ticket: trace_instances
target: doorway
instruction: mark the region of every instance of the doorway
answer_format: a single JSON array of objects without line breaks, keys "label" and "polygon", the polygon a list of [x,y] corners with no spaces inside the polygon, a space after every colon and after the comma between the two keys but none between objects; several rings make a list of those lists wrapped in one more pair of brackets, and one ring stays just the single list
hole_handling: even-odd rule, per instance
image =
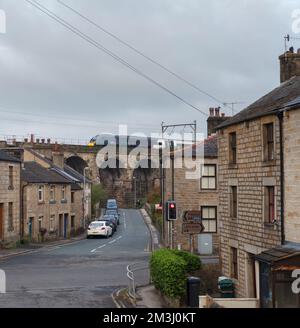
[{"label": "doorway", "polygon": [[247,284],[247,290],[248,298],[257,298],[256,291],[256,281],[255,262],[254,257],[252,254],[248,253],[246,253],[246,264],[247,280],[246,278]]},{"label": "doorway", "polygon": [[65,240],[68,236],[68,214],[65,214],[64,217],[64,231],[63,236]]},{"label": "doorway", "polygon": [[64,225],[63,218],[63,214],[59,214],[59,236],[60,238],[64,237]]},{"label": "doorway", "polygon": [[3,203],[1,203],[0,206],[0,240],[3,240],[4,238],[4,213],[3,209],[4,209]]},{"label": "doorway", "polygon": [[30,241],[31,241],[34,235],[34,219],[35,218],[31,217],[29,219],[28,229],[29,237]]}]

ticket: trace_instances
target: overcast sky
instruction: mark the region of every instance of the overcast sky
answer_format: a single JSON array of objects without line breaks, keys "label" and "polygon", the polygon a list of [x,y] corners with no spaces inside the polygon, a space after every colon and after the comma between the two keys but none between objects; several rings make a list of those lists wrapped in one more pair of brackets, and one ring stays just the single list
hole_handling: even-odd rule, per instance
[{"label": "overcast sky", "polygon": [[[87,139],[102,132],[117,132],[118,123],[129,124],[131,132],[150,132],[159,129],[161,122],[172,123],[185,123],[197,120],[200,133],[206,129],[206,117],[138,75],[83,40],[23,0],[0,0],[0,8],[6,12],[7,33],[0,36],[0,135],[26,135],[33,133],[47,137],[59,137]],[[122,39],[223,102],[245,102],[236,106],[236,110],[240,110],[279,84],[279,70],[278,57],[284,50],[283,35],[292,32],[292,11],[300,7],[299,0],[122,0],[62,0]],[[144,73],[193,105],[208,113],[208,108],[218,103],[184,84],[131,51],[68,10],[55,0],[38,0],[44,5]],[[225,113],[230,114],[230,110],[225,108]]]}]

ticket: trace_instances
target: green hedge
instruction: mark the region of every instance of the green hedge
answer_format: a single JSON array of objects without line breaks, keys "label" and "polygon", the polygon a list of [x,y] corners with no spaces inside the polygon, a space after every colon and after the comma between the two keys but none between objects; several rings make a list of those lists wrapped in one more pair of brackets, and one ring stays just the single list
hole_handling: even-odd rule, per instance
[{"label": "green hedge", "polygon": [[186,280],[189,273],[199,269],[201,265],[200,258],[187,252],[164,249],[156,251],[152,254],[150,262],[150,270],[152,279],[155,286],[158,289],[164,294],[169,297],[174,298],[180,298],[184,296],[186,291]]}]

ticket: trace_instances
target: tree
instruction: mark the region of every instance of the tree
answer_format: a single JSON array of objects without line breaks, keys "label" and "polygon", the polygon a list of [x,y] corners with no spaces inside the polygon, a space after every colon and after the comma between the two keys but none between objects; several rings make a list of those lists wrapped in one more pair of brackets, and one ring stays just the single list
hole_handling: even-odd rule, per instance
[{"label": "tree", "polygon": [[91,198],[93,215],[96,211],[96,205],[97,207],[98,203],[100,208],[105,206],[105,204],[108,198],[108,195],[106,191],[102,185],[100,184],[96,185],[93,185],[92,188],[92,193]]}]

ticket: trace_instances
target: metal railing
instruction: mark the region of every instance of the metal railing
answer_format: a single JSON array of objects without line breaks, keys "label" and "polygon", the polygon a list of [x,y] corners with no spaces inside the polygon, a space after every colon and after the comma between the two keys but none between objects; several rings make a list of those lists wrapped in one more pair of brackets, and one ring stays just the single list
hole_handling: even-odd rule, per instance
[{"label": "metal railing", "polygon": [[137,287],[139,287],[147,285],[151,283],[151,279],[149,267],[149,263],[147,262],[141,262],[137,263],[131,264],[127,266],[128,290],[128,293],[131,298],[136,299],[137,295]]}]

